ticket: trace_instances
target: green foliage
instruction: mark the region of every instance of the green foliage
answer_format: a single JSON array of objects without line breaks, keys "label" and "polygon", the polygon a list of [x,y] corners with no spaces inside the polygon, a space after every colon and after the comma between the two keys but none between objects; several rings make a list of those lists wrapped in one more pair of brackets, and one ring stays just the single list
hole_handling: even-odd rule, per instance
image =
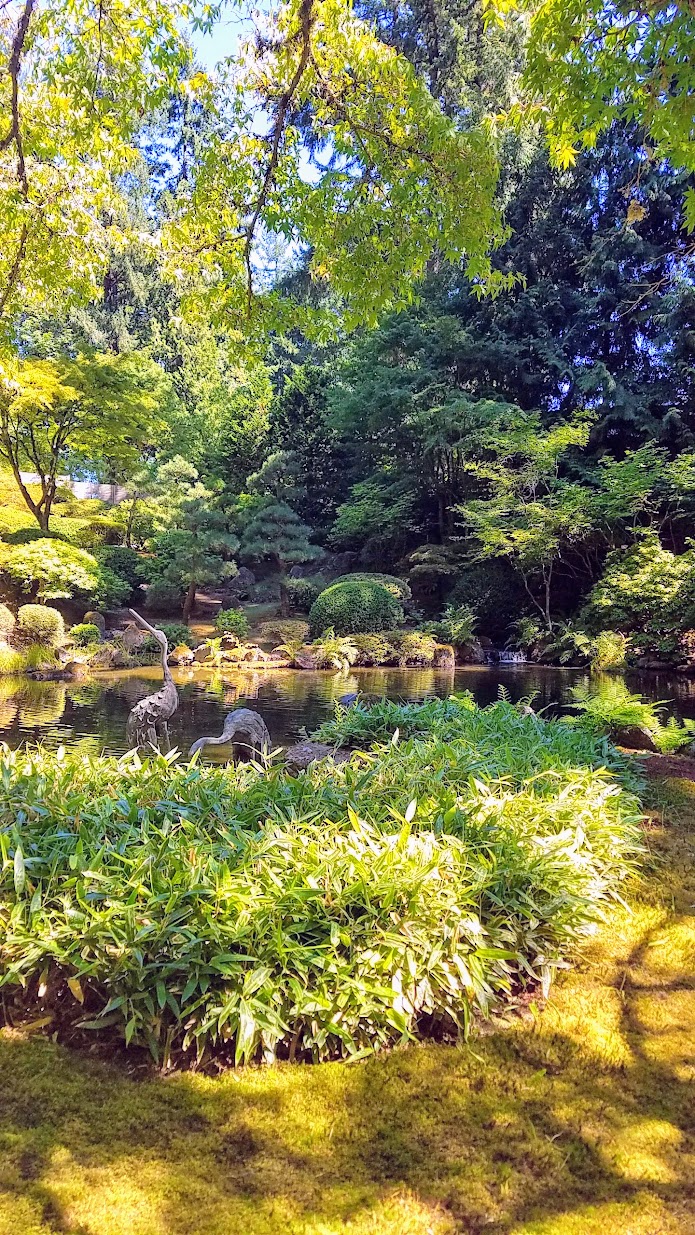
[{"label": "green foliage", "polygon": [[356,650],[357,654],[355,663],[360,666],[379,666],[387,664],[394,655],[390,632],[388,636],[384,634],[355,634],[350,638]]},{"label": "green foliage", "polygon": [[15,625],[15,616],[11,610],[5,605],[0,602],[0,641],[7,641],[11,635]]},{"label": "green foliage", "polygon": [[[164,622],[157,624],[157,628],[165,634],[168,642],[169,650],[181,645],[190,647],[195,640],[189,627],[182,622]],[[143,651],[160,653],[160,645],[153,636],[148,635],[143,644]]]},{"label": "green foliage", "polygon": [[477,614],[469,606],[448,604],[445,608],[441,618],[429,627],[432,633],[445,642],[459,648],[471,643],[475,637],[477,621]]},{"label": "green foliage", "polygon": [[475,613],[480,634],[502,641],[508,628],[528,602],[519,576],[504,559],[499,558],[472,565],[457,573],[449,598],[450,605],[467,607]]},{"label": "green foliage", "polygon": [[593,671],[597,672],[619,670],[625,667],[629,645],[629,641],[627,637],[620,633],[612,631],[602,631],[593,642],[591,665]]},{"label": "green foliage", "polygon": [[[199,481],[197,470],[184,459],[177,457],[161,467],[157,474],[157,484],[169,509],[168,526],[153,539],[153,555],[145,564],[150,585],[147,597],[148,606],[164,608],[186,596],[183,612],[185,621],[191,616],[197,586],[214,583],[221,584],[237,572],[232,558],[240,543],[230,530],[228,517],[220,508],[215,494]],[[175,500],[171,499],[172,487],[176,495]]]},{"label": "green foliage", "polygon": [[101,565],[94,556],[62,541],[50,538],[41,538],[30,543],[14,547],[2,560],[0,568],[9,578],[19,583],[25,592],[33,592],[44,600],[64,598],[79,599],[87,603],[112,605],[118,603],[130,595],[130,587],[107,567]]},{"label": "green foliage", "polygon": [[320,575],[307,578],[287,578],[287,591],[291,607],[296,611],[308,613],[314,602],[327,585],[325,580]]},{"label": "green foliage", "polygon": [[132,592],[137,588],[143,580],[145,572],[144,560],[136,551],[123,545],[101,547],[95,555],[103,567],[107,567],[117,576],[129,584]]},{"label": "green foliage", "polygon": [[21,673],[25,667],[25,659],[21,652],[4,644],[0,644],[0,675],[12,675]]},{"label": "green foliage", "polygon": [[434,661],[435,654],[439,645],[437,639],[428,631],[417,630],[413,631],[389,632],[388,637],[396,662],[400,667],[415,666],[431,666]]},{"label": "green foliage", "polygon": [[69,634],[74,644],[79,647],[85,647],[99,643],[101,638],[99,627],[91,623],[80,623],[71,627]]},{"label": "green foliage", "polygon": [[362,581],[375,582],[386,588],[399,602],[405,608],[412,599],[412,592],[407,581],[392,575],[374,572],[354,572],[338,577],[332,583],[342,583],[356,581]]},{"label": "green foliage", "polygon": [[242,610],[231,608],[233,609],[220,610],[216,618],[215,625],[217,630],[224,634],[233,634],[240,640],[245,639],[248,635],[250,627],[248,619]]},{"label": "green foliage", "polygon": [[648,732],[661,753],[672,753],[692,742],[695,735],[695,722],[686,720],[682,725],[673,717],[668,718],[665,725],[660,717],[665,703],[646,701],[638,694],[631,693],[621,681],[609,680],[598,685],[591,684],[575,686],[571,692],[573,700],[571,707],[580,713],[580,722],[593,731],[610,735],[618,734],[620,729],[634,727]]},{"label": "green foliage", "polygon": [[289,616],[289,595],[287,591],[287,571],[290,566],[310,561],[320,555],[320,550],[309,542],[310,530],[299,518],[291,506],[282,500],[269,495],[259,499],[251,508],[249,517],[245,523],[241,541],[241,553],[245,558],[253,560],[268,558],[274,561],[280,573],[281,601],[284,618]]},{"label": "green foliage", "polygon": [[608,555],[601,577],[590,592],[583,613],[583,619],[595,629],[616,629],[630,634],[633,646],[639,650],[672,653],[676,650],[678,632],[695,626],[695,552],[691,549],[679,555],[662,548],[656,533],[647,533],[627,550],[617,549]]},{"label": "green foliage", "polygon": [[19,608],[18,612],[15,633],[18,640],[23,645],[36,644],[51,648],[57,648],[65,642],[65,630],[62,616],[59,611],[52,607],[43,605],[27,604]]},{"label": "green foliage", "polygon": [[331,626],[312,642],[311,647],[318,669],[337,669],[343,671],[347,670],[357,659],[357,650],[352,640],[348,637],[337,635]]},{"label": "green foliage", "polygon": [[[545,125],[553,160],[561,169],[573,165],[581,148],[595,145],[600,134],[622,118],[643,127],[651,158],[690,172],[695,171],[692,137],[695,116],[692,103],[692,74],[689,56],[695,37],[695,20],[688,6],[657,10],[639,0],[617,14],[596,0],[582,0],[570,9],[555,0],[532,6],[504,0],[491,6],[503,13],[519,8],[532,8],[525,83],[529,98]],[[627,214],[628,224],[638,224],[645,216],[638,197],[634,197]],[[669,64],[669,88],[665,92],[663,70]],[[691,231],[691,211],[685,217]]]},{"label": "green foliage", "polygon": [[340,634],[370,633],[393,628],[403,620],[403,610],[395,596],[381,584],[366,579],[334,583],[323,592],[313,604],[309,614],[310,632],[316,637],[331,626]]},{"label": "green foliage", "polygon": [[[6,995],[32,1002],[40,974],[51,992],[68,978],[71,993],[62,995],[62,1014],[106,1037],[144,1043],[165,1064],[179,1053],[247,1062],[277,1056],[316,1060],[352,1055],[410,1038],[433,1022],[466,1032],[473,1013],[486,1014],[514,991],[539,981],[545,986],[633,868],[638,851],[638,805],[604,767],[621,765],[604,740],[555,722],[522,716],[507,703],[480,712],[466,699],[380,707],[385,745],[364,764],[315,767],[303,775],[176,764],[165,758],[115,761],[74,752],[64,756],[4,751],[1,770],[5,788],[0,807],[0,906]],[[370,714],[354,707],[335,723],[344,727]]]},{"label": "green foliage", "polygon": [[166,579],[160,577],[154,579],[147,587],[145,601],[147,609],[163,612],[173,609],[181,608],[184,597],[183,588]]},{"label": "green foliage", "polygon": [[299,641],[300,646],[304,644],[309,636],[309,627],[307,622],[300,619],[271,619],[260,624],[257,629],[259,638],[264,639],[278,639],[282,641]]},{"label": "green foliage", "polygon": [[32,670],[51,669],[59,667],[59,662],[54,649],[44,643],[32,643],[23,649],[22,654],[25,669],[30,671]]}]

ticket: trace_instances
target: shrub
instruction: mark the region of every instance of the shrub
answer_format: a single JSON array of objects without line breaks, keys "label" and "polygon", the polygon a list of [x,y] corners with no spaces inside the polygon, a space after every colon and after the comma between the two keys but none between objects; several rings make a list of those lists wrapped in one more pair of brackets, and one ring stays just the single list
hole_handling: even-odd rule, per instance
[{"label": "shrub", "polygon": [[117,604],[129,594],[131,588],[107,567],[101,565],[92,554],[59,540],[44,537],[25,545],[15,546],[2,561],[2,571],[20,584],[26,592],[34,592],[42,600],[63,598],[80,599],[87,603],[106,604]]},{"label": "shrub", "polygon": [[312,605],[326,586],[326,581],[320,575],[309,578],[288,578],[286,585],[291,607],[298,611],[308,613]]},{"label": "shrub", "polygon": [[665,705],[663,701],[657,702],[645,701],[640,694],[632,694],[621,681],[609,680],[601,685],[582,685],[572,688],[571,693],[573,701],[569,706],[581,714],[576,722],[594,732],[615,736],[623,729],[635,727],[650,734],[658,750],[664,753],[671,753],[692,742],[695,735],[695,721],[685,721],[681,726],[673,716],[663,725],[660,713]]},{"label": "shrub", "polygon": [[662,547],[655,533],[649,532],[627,550],[615,550],[608,555],[602,575],[589,594],[582,616],[592,630],[620,630],[633,635],[632,642],[636,650],[670,656],[678,651],[679,633],[695,625],[695,550],[677,556]]},{"label": "shrub", "polygon": [[412,598],[411,589],[407,581],[398,577],[383,573],[353,572],[336,578],[333,583],[341,583],[357,581],[365,581],[379,583],[397,599],[402,606],[406,607]]},{"label": "shrub", "polygon": [[0,602],[0,641],[7,641],[10,637],[15,626],[15,617],[11,610],[5,605]]},{"label": "shrub", "polygon": [[472,642],[475,636],[476,620],[476,615],[470,607],[463,605],[447,605],[439,621],[430,624],[429,630],[439,638],[455,647],[460,648]]},{"label": "shrub", "polygon": [[[38,1012],[37,989],[42,975],[41,1014],[60,1006],[59,1028],[87,1019],[89,1035],[145,1044],[161,1060],[202,1057],[241,1062],[273,1057],[318,1060],[367,1052],[429,1031],[465,1032],[473,1020],[539,980],[545,987],[634,867],[639,851],[637,802],[604,766],[625,767],[603,738],[555,722],[522,715],[507,703],[480,711],[468,700],[431,700],[422,705],[391,706],[387,741],[366,763],[324,764],[294,778],[278,768],[225,770],[161,758],[117,760],[80,753],[2,752],[0,907],[5,1008]],[[392,729],[419,733],[392,745]]]},{"label": "shrub", "polygon": [[397,662],[401,667],[412,666],[432,666],[434,659],[435,653],[439,645],[437,640],[431,633],[424,631],[403,631],[401,632],[390,632],[388,636]]},{"label": "shrub", "polygon": [[144,560],[134,549],[121,545],[114,545],[101,548],[95,556],[101,564],[130,585],[131,592],[136,590],[143,581],[144,569]]},{"label": "shrub", "polygon": [[274,619],[261,623],[258,627],[258,636],[262,639],[275,639],[289,643],[298,641],[301,647],[306,642],[309,636],[309,627],[307,622],[300,619]]},{"label": "shrub", "polygon": [[467,607],[475,612],[479,629],[486,636],[503,641],[508,627],[524,607],[526,600],[522,582],[512,567],[502,559],[493,559],[482,563],[472,565],[459,574],[449,597],[450,604],[456,607]]},{"label": "shrub", "polygon": [[366,632],[376,632],[397,626],[403,619],[403,610],[395,596],[382,585],[366,579],[334,583],[319,596],[312,606],[309,615],[310,631],[313,637],[319,636],[323,631],[332,628],[339,634]]},{"label": "shrub", "polygon": [[[176,647],[183,645],[189,647],[195,640],[189,627],[182,622],[165,622],[157,624],[157,629],[162,630],[167,639],[170,652]],[[143,644],[143,650],[147,652],[160,652],[160,646],[156,639],[149,634]]]},{"label": "shrub", "polygon": [[[56,513],[51,519],[51,532],[76,547],[89,550],[98,550],[101,546],[118,544],[122,537],[122,529],[119,523],[107,516],[101,515],[86,516],[83,510],[80,516]],[[74,510],[80,510],[77,505]]]},{"label": "shrub", "polygon": [[221,633],[235,635],[239,640],[243,640],[248,636],[249,630],[249,621],[245,614],[239,609],[229,608],[231,609],[220,610],[217,616],[215,624],[216,630]]},{"label": "shrub", "polygon": [[100,642],[101,633],[97,625],[90,623],[81,623],[73,626],[70,631],[70,636],[74,644],[79,647],[86,647]]},{"label": "shrub", "polygon": [[362,666],[378,666],[386,664],[396,656],[388,635],[370,634],[357,634],[352,637],[352,641],[357,653],[355,664]]},{"label": "shrub", "polygon": [[32,670],[57,667],[59,663],[54,649],[45,645],[39,643],[35,643],[28,646],[23,652],[23,656],[24,666],[26,670]]},{"label": "shrub", "polygon": [[611,631],[602,631],[594,641],[591,662],[592,670],[597,672],[604,671],[618,670],[623,669],[626,663],[629,641],[622,633]]},{"label": "shrub", "polygon": [[65,640],[65,630],[62,616],[59,611],[52,607],[43,605],[27,604],[19,608],[15,632],[17,638],[24,645],[35,644],[54,648],[62,645]]},{"label": "shrub", "polygon": [[311,648],[318,668],[332,668],[344,670],[350,667],[355,661],[357,657],[357,651],[351,639],[338,635],[330,628],[311,644]]},{"label": "shrub", "polygon": [[5,645],[0,645],[0,675],[17,674],[22,672],[25,666],[24,658],[22,654],[17,650]]},{"label": "shrub", "polygon": [[155,580],[147,586],[145,604],[148,609],[156,611],[164,611],[172,609],[181,609],[184,598],[184,592],[178,587],[162,580]]}]

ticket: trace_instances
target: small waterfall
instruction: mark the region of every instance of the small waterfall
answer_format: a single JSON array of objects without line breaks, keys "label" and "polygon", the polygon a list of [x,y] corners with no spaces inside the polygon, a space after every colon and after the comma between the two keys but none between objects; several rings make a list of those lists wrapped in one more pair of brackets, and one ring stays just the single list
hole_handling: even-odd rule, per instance
[{"label": "small waterfall", "polygon": [[486,650],[486,661],[490,664],[521,664],[526,663],[526,655],[521,651],[514,651],[506,649],[493,649]]}]

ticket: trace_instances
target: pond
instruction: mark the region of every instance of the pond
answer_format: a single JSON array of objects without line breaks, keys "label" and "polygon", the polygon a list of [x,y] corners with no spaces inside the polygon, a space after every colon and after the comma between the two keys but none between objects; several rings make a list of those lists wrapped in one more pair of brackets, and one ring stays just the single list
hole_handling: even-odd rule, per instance
[{"label": "pond", "polygon": [[[311,731],[333,712],[334,703],[341,695],[359,690],[369,695],[408,700],[447,695],[454,690],[470,690],[481,706],[495,700],[502,685],[513,702],[534,695],[534,707],[556,710],[568,699],[571,686],[588,679],[586,670],[519,665],[487,667],[462,667],[453,672],[424,669],[361,669],[346,674],[302,671],[215,672],[198,668],[174,670],[181,703],[170,725],[171,742],[185,752],[199,736],[220,733],[224,716],[238,703],[254,708],[264,717],[275,745],[290,744],[305,731]],[[161,673],[157,668],[142,668],[101,675],[80,683],[38,682],[27,678],[0,678],[0,740],[14,747],[39,741],[49,747],[85,743],[96,752],[121,755],[127,748],[125,732],[128,711],[141,698],[159,688]],[[649,698],[670,700],[675,714],[695,718],[695,680],[674,674],[628,673],[624,679],[629,688]],[[225,758],[225,749],[210,748],[209,757]]]}]

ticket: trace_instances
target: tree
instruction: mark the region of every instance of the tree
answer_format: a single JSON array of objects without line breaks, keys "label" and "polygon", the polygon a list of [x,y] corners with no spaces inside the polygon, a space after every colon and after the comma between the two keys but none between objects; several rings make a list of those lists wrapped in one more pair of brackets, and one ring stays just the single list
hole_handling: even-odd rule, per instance
[{"label": "tree", "polygon": [[239,546],[238,538],[230,531],[228,519],[217,503],[216,495],[199,481],[197,470],[180,457],[160,467],[157,476],[157,488],[161,496],[162,517],[168,517],[168,526],[153,540],[154,564],[150,578],[153,595],[167,591],[183,597],[183,621],[188,622],[193,612],[197,588],[202,585],[221,582],[237,572],[233,557]]},{"label": "tree", "polygon": [[287,581],[288,570],[293,565],[310,561],[320,555],[320,550],[308,542],[312,531],[299,518],[287,499],[299,496],[300,491],[297,485],[297,461],[290,452],[279,452],[270,456],[259,473],[249,478],[248,488],[256,497],[249,508],[241,540],[241,551],[244,556],[254,559],[269,558],[275,565],[279,573],[281,611],[282,617],[288,617],[290,609]]},{"label": "tree", "polygon": [[552,630],[552,589],[554,573],[563,556],[589,536],[593,529],[591,517],[591,491],[581,484],[567,479],[561,472],[571,452],[587,443],[590,427],[582,420],[571,424],[559,424],[543,433],[538,413],[515,412],[504,417],[488,437],[488,456],[468,465],[486,489],[485,496],[471,500],[461,507],[464,524],[477,541],[477,560],[505,558],[520,575],[530,601],[543,617],[548,630]]},{"label": "tree", "polygon": [[[89,300],[96,292],[113,247],[133,235],[123,194],[142,158],[138,140],[155,114],[186,96],[211,119],[205,142],[171,142],[167,151],[186,171],[170,178],[167,206],[151,242],[167,274],[179,285],[194,318],[207,306],[224,323],[241,328],[248,341],[302,314],[265,281],[256,258],[269,233],[309,251],[312,274],[331,281],[354,321],[371,319],[386,306],[407,303],[432,254],[443,247],[453,259],[467,258],[471,275],[502,286],[501,276],[491,275],[488,252],[503,230],[494,195],[497,172],[494,132],[480,122],[461,134],[446,116],[410,64],[353,15],[346,0],[331,5],[314,0],[288,0],[267,14],[267,35],[242,48],[229,70],[214,80],[195,70],[182,32],[192,13],[182,0],[102,0],[97,21],[90,0],[44,7],[27,0],[17,6],[3,6],[0,28],[0,156],[0,329],[6,342],[20,308]],[[210,4],[193,16],[194,24],[210,28],[220,13]],[[314,175],[306,176],[306,158],[314,161]]]},{"label": "tree", "polygon": [[122,189],[118,179],[137,162],[137,137],[143,116],[157,108],[178,85],[180,68],[191,57],[176,24],[184,21],[185,5],[167,0],[102,0],[97,15],[89,0],[45,6],[32,0],[0,9],[0,235],[0,339],[9,340],[15,313],[28,307],[55,305],[86,300],[95,293],[114,240],[126,235],[121,211]]},{"label": "tree", "polygon": [[[79,468],[96,471],[110,480],[121,480],[141,464],[143,447],[152,442],[164,427],[160,413],[167,396],[167,384],[158,366],[140,355],[114,356],[97,354],[53,361],[30,359],[0,364],[0,457],[8,462],[23,499],[43,531],[48,530],[60,469]],[[37,473],[42,493],[36,501],[21,476],[23,469]]]},{"label": "tree", "polygon": [[[676,2],[654,5],[648,0],[632,0],[618,7],[599,0],[544,0],[540,3],[512,0],[493,1],[491,7],[503,13],[516,8],[532,10],[524,80],[534,112],[541,117],[548,134],[552,159],[560,168],[572,165],[580,148],[594,147],[599,136],[618,120],[640,124],[645,136],[642,151],[658,164],[666,163],[678,169],[695,173],[695,71],[692,54],[695,37],[695,14],[691,4]],[[695,189],[688,188],[686,220],[689,231],[695,227]],[[628,208],[628,219],[639,220],[643,208],[637,195]]]}]

